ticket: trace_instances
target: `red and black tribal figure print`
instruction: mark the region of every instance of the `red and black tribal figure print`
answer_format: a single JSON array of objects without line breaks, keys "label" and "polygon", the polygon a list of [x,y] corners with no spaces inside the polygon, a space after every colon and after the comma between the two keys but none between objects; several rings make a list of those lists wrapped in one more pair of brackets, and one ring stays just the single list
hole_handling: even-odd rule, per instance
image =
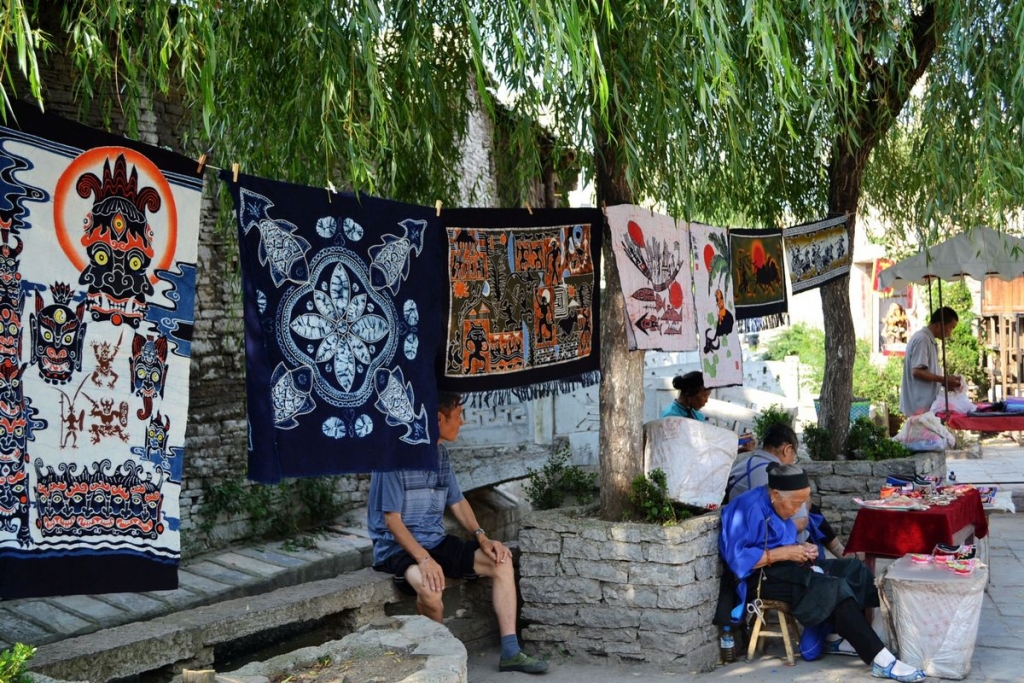
[{"label": "red and black tribal figure print", "polygon": [[444,212],[449,252],[450,310],[442,387],[462,391],[511,391],[522,398],[567,390],[596,382],[598,375],[599,262],[604,217],[599,210],[572,210],[522,211],[465,209]]},{"label": "red and black tribal figure print", "polygon": [[192,160],[90,129],[19,105],[0,132],[0,598],[167,589],[176,587],[180,551],[178,497],[181,485],[193,316],[199,208],[202,185]]}]

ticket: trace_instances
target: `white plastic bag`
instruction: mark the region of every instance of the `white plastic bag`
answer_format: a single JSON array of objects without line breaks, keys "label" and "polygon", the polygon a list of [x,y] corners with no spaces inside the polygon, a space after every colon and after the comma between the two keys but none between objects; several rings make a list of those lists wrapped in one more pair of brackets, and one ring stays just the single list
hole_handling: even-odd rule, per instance
[{"label": "white plastic bag", "polygon": [[659,468],[666,473],[668,496],[677,502],[704,508],[715,508],[721,504],[730,471],[737,454],[737,437],[735,433],[697,420],[679,417],[669,417],[647,422],[644,426],[644,474]]},{"label": "white plastic bag", "polygon": [[981,613],[985,587],[988,581],[988,567],[980,564],[969,576],[961,576],[935,564],[916,565],[906,556],[891,563],[878,581],[882,613],[890,645],[906,663],[924,670],[929,677],[963,679],[969,674]]},{"label": "white plastic bag", "polygon": [[[966,382],[962,376],[958,376],[960,383],[959,388],[955,390],[949,390],[948,397],[949,412],[963,413],[965,414],[971,412],[976,408],[967,396],[966,389],[967,391]],[[930,412],[947,412],[946,405],[945,391],[940,388],[939,393],[930,408]]]},{"label": "white plastic bag", "polygon": [[955,446],[955,436],[945,427],[934,413],[924,413],[920,415],[908,417],[897,435],[892,438],[903,444],[912,451],[940,451]]}]

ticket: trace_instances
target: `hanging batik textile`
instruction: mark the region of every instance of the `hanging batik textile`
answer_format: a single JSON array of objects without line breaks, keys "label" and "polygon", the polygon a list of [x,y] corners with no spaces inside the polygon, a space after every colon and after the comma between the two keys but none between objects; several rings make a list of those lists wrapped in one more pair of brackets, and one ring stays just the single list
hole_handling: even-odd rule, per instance
[{"label": "hanging batik textile", "polygon": [[790,278],[794,294],[819,287],[848,273],[852,262],[852,250],[849,246],[845,215],[824,220],[785,228],[783,234]]},{"label": "hanging batik textile", "polygon": [[450,299],[445,355],[440,358],[439,386],[449,391],[486,393],[474,396],[477,402],[507,402],[513,397],[524,400],[590,386],[599,382],[599,275],[603,216],[598,209],[503,210],[493,209],[466,209],[441,212],[447,234]]},{"label": "hanging batik textile", "polygon": [[694,351],[697,347],[693,293],[693,277],[690,265],[689,233],[685,222],[632,205],[619,205],[605,209],[626,310],[629,350]]},{"label": "hanging batik textile", "polygon": [[709,388],[743,384],[742,353],[739,336],[735,321],[734,296],[729,238],[727,229],[690,222],[689,227],[693,262],[695,305],[698,334],[698,343],[705,386]]},{"label": "hanging batik textile", "polygon": [[246,382],[249,436],[249,479],[271,484],[285,477],[304,477],[400,469],[437,469],[437,401],[434,360],[441,333],[445,288],[443,231],[433,210],[364,195],[349,195],[242,175],[235,181],[230,173],[221,173],[234,198],[241,255],[246,349]]},{"label": "hanging batik textile", "polygon": [[4,598],[176,589],[180,554],[179,505],[186,429],[199,219],[202,184],[194,160],[83,126],[18,105],[0,132],[0,594]]},{"label": "hanging batik textile", "polygon": [[763,329],[772,329],[788,323],[787,287],[784,277],[782,231],[777,229],[754,230],[748,229],[731,229],[729,233],[733,275],[735,311],[739,329],[743,332],[757,332]]}]

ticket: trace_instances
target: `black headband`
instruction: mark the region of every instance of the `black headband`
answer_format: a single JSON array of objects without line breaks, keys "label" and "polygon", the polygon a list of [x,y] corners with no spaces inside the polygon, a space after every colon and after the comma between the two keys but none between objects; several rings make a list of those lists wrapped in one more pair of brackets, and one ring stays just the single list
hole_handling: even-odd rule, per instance
[{"label": "black headband", "polygon": [[786,475],[777,473],[778,466],[768,468],[768,488],[781,491],[789,491],[800,490],[811,487],[806,473],[801,470],[800,472]]}]

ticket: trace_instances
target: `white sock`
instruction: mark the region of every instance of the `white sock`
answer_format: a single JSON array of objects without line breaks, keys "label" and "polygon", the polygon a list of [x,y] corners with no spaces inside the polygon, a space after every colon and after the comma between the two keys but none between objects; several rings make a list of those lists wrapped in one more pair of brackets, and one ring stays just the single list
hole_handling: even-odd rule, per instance
[{"label": "white sock", "polygon": [[895,659],[895,663],[892,670],[892,674],[900,676],[911,674],[918,669],[900,661],[887,649],[883,648],[876,656],[873,661],[881,667],[888,667]]}]

